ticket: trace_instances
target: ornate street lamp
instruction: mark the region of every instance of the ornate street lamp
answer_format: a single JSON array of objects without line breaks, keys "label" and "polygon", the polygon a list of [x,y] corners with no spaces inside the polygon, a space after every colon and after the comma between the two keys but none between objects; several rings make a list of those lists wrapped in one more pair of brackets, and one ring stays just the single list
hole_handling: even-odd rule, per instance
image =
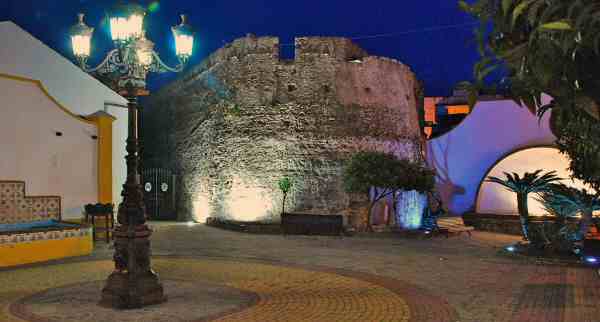
[{"label": "ornate street lamp", "polygon": [[126,148],[127,178],[122,191],[123,200],[118,209],[118,224],[114,231],[115,241],[115,250],[114,254],[115,270],[110,274],[102,291],[101,303],[120,309],[136,308],[165,301],[166,297],[158,277],[150,267],[150,231],[146,224],[146,215],[141,184],[138,172],[139,155],[138,132],[138,112],[137,97],[148,94],[146,87],[146,77],[149,72],[181,72],[192,53],[194,34],[183,15],[181,24],[172,28],[179,64],[174,68],[167,66],[153,49],[154,44],[146,38],[143,26],[145,12],[142,6],[119,4],[110,15],[111,35],[116,48],[110,51],[102,62],[97,67],[91,68],[86,64],[91,52],[91,39],[94,29],[85,25],[83,14],[78,14],[79,20],[70,30],[74,55],[83,71],[108,77],[113,81],[112,88],[128,99],[128,135]]}]

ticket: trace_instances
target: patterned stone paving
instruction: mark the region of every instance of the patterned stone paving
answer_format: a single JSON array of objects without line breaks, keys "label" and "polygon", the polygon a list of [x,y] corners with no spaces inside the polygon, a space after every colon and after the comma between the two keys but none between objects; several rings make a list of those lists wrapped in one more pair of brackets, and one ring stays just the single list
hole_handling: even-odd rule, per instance
[{"label": "patterned stone paving", "polygon": [[521,288],[519,295],[515,298],[511,321],[538,322],[560,322],[564,321],[583,322],[593,322],[600,321],[598,302],[600,298],[600,287],[599,278],[593,274],[586,274],[581,270],[565,267],[555,268],[539,266],[536,274],[532,276]]},{"label": "patterned stone paving", "polygon": [[181,322],[198,320],[241,310],[254,304],[258,298],[255,294],[224,286],[191,281],[165,280],[163,286],[169,295],[169,301],[159,305],[154,305],[134,310],[115,310],[111,308],[98,306],[101,290],[105,282],[100,281],[72,284],[46,290],[18,300],[12,303],[9,308],[12,315],[28,321],[42,321],[46,322],[67,321],[128,321],[135,322],[158,321]]},{"label": "patterned stone paving", "polygon": [[[183,308],[177,298],[183,295],[181,291],[174,293],[175,299],[154,308],[147,308],[142,311],[130,311],[118,316],[110,310],[94,305],[99,300],[88,291],[76,298],[73,294],[88,287],[96,292],[102,284],[85,282],[91,279],[100,280],[109,273],[112,265],[111,261],[100,261],[69,263],[0,272],[0,285],[6,285],[0,292],[1,321],[124,321],[178,321],[201,320],[236,321],[421,321],[424,316],[418,306],[428,303],[417,303],[412,298],[410,306],[404,298],[408,295],[414,295],[420,292],[398,281],[371,275],[315,268],[311,270],[298,266],[284,266],[253,262],[166,257],[159,257],[154,260],[154,267],[165,281],[166,289],[173,288],[171,280],[221,285],[256,294],[257,298],[254,304],[232,313],[232,306],[244,304],[244,296],[239,295],[237,301],[232,298],[231,291],[218,290],[213,292],[229,294],[220,305],[225,313],[215,315],[215,304],[211,311],[202,307],[200,297],[189,303],[191,310],[174,319],[174,312]],[[447,308],[442,314],[436,321],[449,321],[453,311]],[[429,303],[439,307],[445,304],[436,302],[429,298]]]},{"label": "patterned stone paving", "polygon": [[[258,317],[267,321],[266,311],[280,312],[269,317],[282,321],[316,321],[310,312],[330,312],[322,304],[332,305],[334,312],[350,310],[335,308],[350,303],[361,308],[348,321],[387,321],[378,315],[390,308],[379,301],[384,293],[405,306],[391,306],[406,309],[407,315],[399,317],[400,321],[408,316],[408,321],[457,322],[600,322],[600,278],[594,269],[587,267],[550,265],[500,256],[498,250],[520,239],[514,236],[477,232],[470,239],[466,236],[420,240],[401,238],[391,234],[361,235],[350,238],[305,236],[253,235],[220,230],[204,226],[167,223],[152,223],[155,232],[152,238],[156,267],[165,279],[177,280],[192,277],[194,281],[239,288],[246,291],[253,287],[265,292],[279,284],[280,290],[264,293],[256,305],[224,316],[211,316],[211,319],[259,321]],[[62,285],[105,279],[111,268],[112,249],[99,241],[93,254],[87,257],[7,270],[0,269],[0,321],[22,321],[9,314],[9,305],[31,294]],[[292,289],[284,289],[283,284],[303,291],[302,296],[293,296]],[[324,314],[323,321],[347,321]],[[330,280],[339,283],[339,288],[328,288]],[[346,294],[348,282],[357,288]],[[331,302],[329,297],[341,297],[338,302]],[[376,288],[377,292],[364,293],[366,289]],[[308,311],[293,307],[299,304]],[[287,278],[299,271],[295,277],[300,279]]]}]

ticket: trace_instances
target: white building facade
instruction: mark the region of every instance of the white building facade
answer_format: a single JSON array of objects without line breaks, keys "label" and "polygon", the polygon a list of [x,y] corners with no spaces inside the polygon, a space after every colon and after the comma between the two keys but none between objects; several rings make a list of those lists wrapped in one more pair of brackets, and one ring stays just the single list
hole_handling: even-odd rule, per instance
[{"label": "white building facade", "polygon": [[4,162],[0,160],[0,180],[18,180],[26,182],[27,195],[59,195],[64,199],[63,218],[75,218],[81,216],[81,207],[87,202],[109,202],[117,204],[121,201],[121,187],[126,178],[125,147],[128,120],[125,99],[83,71],[69,60],[54,51],[12,22],[0,22],[0,42],[5,45],[0,47],[0,97],[2,101],[0,108],[0,148]]}]

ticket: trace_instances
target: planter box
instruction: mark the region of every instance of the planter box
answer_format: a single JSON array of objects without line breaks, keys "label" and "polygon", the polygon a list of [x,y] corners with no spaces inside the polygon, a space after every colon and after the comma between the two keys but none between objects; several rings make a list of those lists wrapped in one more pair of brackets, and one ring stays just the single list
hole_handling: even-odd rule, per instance
[{"label": "planter box", "polygon": [[[521,225],[519,215],[480,214],[476,213],[465,213],[463,216],[463,221],[466,226],[473,226],[477,230],[495,232],[516,235],[521,235]],[[544,222],[553,222],[556,218],[552,216],[530,216],[530,229],[532,229],[536,226]],[[571,225],[578,225],[579,220],[575,218],[570,218],[566,221]]]},{"label": "planter box", "polygon": [[296,213],[286,213],[281,215],[281,227],[284,234],[318,235],[343,235],[343,215],[320,215]]},{"label": "planter box", "polygon": [[275,223],[248,222],[241,222],[235,221],[212,217],[208,217],[206,221],[206,225],[218,228],[235,231],[247,233],[264,234],[280,234],[281,232],[280,225]]}]

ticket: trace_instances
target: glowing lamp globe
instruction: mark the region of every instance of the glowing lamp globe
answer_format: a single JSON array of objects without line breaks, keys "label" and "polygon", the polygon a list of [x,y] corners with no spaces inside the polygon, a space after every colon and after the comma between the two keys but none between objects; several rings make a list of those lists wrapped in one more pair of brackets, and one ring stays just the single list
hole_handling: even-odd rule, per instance
[{"label": "glowing lamp globe", "polygon": [[94,29],[86,25],[84,21],[84,14],[80,13],[78,16],[78,23],[71,27],[69,32],[71,37],[72,47],[73,52],[76,57],[82,59],[86,59],[90,56],[91,48],[91,39]]},{"label": "glowing lamp globe", "polygon": [[138,63],[142,66],[148,66],[152,64],[153,60],[153,51],[154,43],[146,38],[147,37],[143,36],[137,40],[136,39],[135,47],[137,59]]},{"label": "glowing lamp globe", "polygon": [[109,17],[112,40],[118,43],[123,43],[141,37],[143,34],[143,22],[145,14],[144,8],[138,5],[132,4],[129,5],[125,4],[117,4],[111,12]]},{"label": "glowing lamp globe", "polygon": [[194,40],[194,33],[191,27],[185,23],[187,19],[186,15],[181,15],[181,22],[179,25],[172,27],[172,31],[175,39],[176,51],[177,56],[183,61],[187,61],[193,52]]}]

